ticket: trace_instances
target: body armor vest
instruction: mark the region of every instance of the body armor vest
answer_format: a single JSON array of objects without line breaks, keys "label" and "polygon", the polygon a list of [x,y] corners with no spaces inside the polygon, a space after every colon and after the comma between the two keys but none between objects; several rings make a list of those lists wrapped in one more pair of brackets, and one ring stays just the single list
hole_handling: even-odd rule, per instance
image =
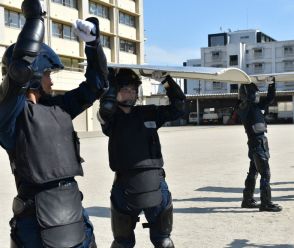
[{"label": "body armor vest", "polygon": [[41,184],[78,175],[83,175],[83,171],[81,166],[79,152],[79,140],[73,128],[72,121],[70,115],[58,106],[50,106],[39,104],[34,104],[27,101],[23,110],[16,122],[16,142],[14,150],[9,154],[14,154],[12,160],[13,168],[16,174],[28,182],[36,184]]},{"label": "body armor vest", "polygon": [[246,131],[249,140],[257,136],[263,135],[267,130],[265,120],[260,108],[259,109],[258,104],[250,103],[244,108],[242,109],[239,108],[238,113]]},{"label": "body armor vest", "polygon": [[152,116],[154,111],[152,111],[146,106],[142,107],[138,106],[133,108],[132,112],[128,114],[123,113],[119,108],[114,116],[111,131],[109,137],[109,154],[110,166],[113,171],[124,171],[132,169],[155,168],[160,168],[163,166],[163,162],[160,143],[157,131],[158,128],[154,117]]}]

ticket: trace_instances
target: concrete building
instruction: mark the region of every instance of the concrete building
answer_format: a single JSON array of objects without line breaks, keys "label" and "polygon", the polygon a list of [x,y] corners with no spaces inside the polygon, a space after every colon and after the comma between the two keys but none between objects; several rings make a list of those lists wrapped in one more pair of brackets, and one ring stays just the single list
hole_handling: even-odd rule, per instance
[{"label": "concrete building", "polygon": [[[46,33],[45,34],[45,43],[52,47],[60,57],[65,66],[65,70],[52,75],[55,93],[59,94],[74,88],[78,86],[84,79],[84,68],[78,64],[84,61],[85,57],[84,50],[84,43],[79,41],[72,31],[71,23],[77,19],[84,19],[91,16],[97,16],[100,22],[101,38],[102,43],[108,62],[117,63],[140,64],[144,63],[144,39],[143,16],[143,0],[41,0],[47,13],[45,20]],[[9,45],[15,42],[20,30],[24,23],[24,19],[20,7],[23,0],[0,0],[0,61],[5,50]],[[96,114],[98,107],[98,101],[91,107],[74,120],[76,130],[81,131],[95,131],[100,130],[100,125],[96,118]]]},{"label": "concrete building", "polygon": [[[261,74],[276,73],[294,71],[294,40],[284,41],[277,41],[269,36],[257,30],[243,30],[233,32],[210,34],[208,36],[208,47],[201,48],[201,58],[188,60],[183,64],[186,66],[222,67],[220,68],[235,67],[240,68],[248,74]],[[185,80],[185,92],[191,101],[191,111],[197,111],[201,115],[205,108],[217,107],[221,105],[223,108],[228,107],[232,107],[237,98],[238,85],[219,82],[211,82],[200,80]],[[294,82],[292,83],[277,83],[277,90],[280,96],[279,101],[286,102],[294,102],[293,93],[294,95]],[[226,104],[211,104],[215,99],[216,94],[217,98],[232,99]],[[267,88],[265,83],[257,85],[261,91],[265,91]],[[199,106],[199,99],[207,99]],[[282,104],[275,102],[277,106]],[[292,120],[293,118],[293,106],[292,108]]]}]

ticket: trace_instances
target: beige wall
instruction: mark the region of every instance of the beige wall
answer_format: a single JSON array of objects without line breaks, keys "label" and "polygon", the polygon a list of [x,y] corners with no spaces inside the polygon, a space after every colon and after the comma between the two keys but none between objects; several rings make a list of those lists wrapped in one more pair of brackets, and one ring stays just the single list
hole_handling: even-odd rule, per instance
[{"label": "beige wall", "polygon": [[128,25],[120,24],[119,27],[119,36],[126,37],[124,38],[135,40],[137,39],[137,33],[135,28],[127,26]]},{"label": "beige wall", "polygon": [[79,13],[77,9],[67,7],[60,4],[54,3],[55,2],[50,2],[50,15],[52,19],[60,20],[64,22],[72,23],[74,21],[79,18]]},{"label": "beige wall", "polygon": [[118,6],[120,8],[128,11],[134,13],[136,12],[136,5],[135,1],[129,0],[117,0]]},{"label": "beige wall", "polygon": [[79,57],[80,55],[80,49],[79,51],[80,44],[79,42],[72,40],[68,40],[55,37],[52,37],[51,40],[51,46],[54,51],[58,54],[60,55],[64,55],[72,57]]}]

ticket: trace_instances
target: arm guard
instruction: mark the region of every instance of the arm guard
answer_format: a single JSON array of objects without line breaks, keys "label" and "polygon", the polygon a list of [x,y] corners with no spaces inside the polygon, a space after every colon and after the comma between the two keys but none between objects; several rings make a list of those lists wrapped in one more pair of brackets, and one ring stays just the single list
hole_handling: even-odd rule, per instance
[{"label": "arm guard", "polygon": [[276,89],[275,80],[274,83],[272,83],[268,85],[268,89],[267,96],[263,99],[260,101],[259,106],[262,109],[264,109],[273,102],[276,95]]},{"label": "arm guard", "polygon": [[19,35],[16,43],[13,50],[12,58],[12,62],[10,66],[8,71],[9,75],[12,79],[20,84],[24,84],[30,80],[33,74],[32,69],[30,65],[38,54],[44,37],[44,24],[42,16],[43,14],[41,6],[39,0],[24,0],[22,4],[22,10],[25,17],[26,21]]},{"label": "arm guard", "polygon": [[[107,89],[109,85],[108,84],[108,73],[107,62],[100,40],[99,22],[97,18],[91,17],[86,19],[86,20],[95,24],[96,28],[96,40],[91,42],[87,42],[86,45],[85,51],[87,59],[87,69],[85,75],[87,79],[87,83],[91,84],[93,85],[92,89],[96,92],[97,98],[101,96]],[[97,77],[99,78],[97,82]]]},{"label": "arm guard", "polygon": [[162,82],[166,90],[166,93],[170,100],[171,104],[175,106],[178,111],[185,112],[185,103],[186,97],[185,95],[179,86],[173,79],[172,77],[168,75]]},{"label": "arm guard", "polygon": [[108,90],[103,96],[100,101],[100,106],[99,110],[97,114],[98,119],[102,125],[106,124],[104,123],[110,120],[113,115],[116,111],[117,107],[117,99],[116,101],[117,93],[117,89],[115,81],[115,75],[114,68],[113,70],[111,67],[109,76],[110,86]]},{"label": "arm guard", "polygon": [[44,26],[42,16],[43,14],[39,0],[25,0],[22,4],[23,13],[26,18],[26,22],[19,35],[16,44],[9,46],[5,52],[2,59],[2,73],[4,77],[2,84],[0,86],[0,103],[16,95],[24,93],[29,81],[33,74],[31,64],[39,52],[44,35]]},{"label": "arm guard", "polygon": [[173,79],[172,77],[168,75],[165,79],[161,82],[164,86],[165,87],[167,96],[172,100],[175,99],[181,100],[185,100],[186,98],[185,94],[183,92],[179,86]]}]

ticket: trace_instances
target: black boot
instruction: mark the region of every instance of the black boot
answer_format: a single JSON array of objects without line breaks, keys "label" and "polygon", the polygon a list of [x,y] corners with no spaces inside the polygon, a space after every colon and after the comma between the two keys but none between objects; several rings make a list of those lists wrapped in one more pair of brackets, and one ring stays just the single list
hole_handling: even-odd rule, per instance
[{"label": "black boot", "polygon": [[275,204],[272,202],[271,201],[271,189],[269,185],[267,185],[267,186],[260,189],[261,199],[261,204],[259,210],[260,211],[274,212],[278,212],[282,211],[282,207],[277,204]]},{"label": "black boot", "polygon": [[247,199],[243,198],[243,200],[241,204],[241,207],[244,208],[259,208],[260,206],[260,204],[256,202],[256,200],[252,198],[251,199]]},{"label": "black boot", "polygon": [[263,212],[261,211],[274,212],[278,212],[282,211],[282,207],[280,205],[272,203],[272,202],[265,204],[261,204],[259,210],[259,211]]},{"label": "black boot", "polygon": [[241,205],[242,208],[259,208],[260,206],[253,197],[256,183],[256,177],[252,178],[251,177],[247,177],[245,181],[245,187],[243,191],[243,199]]},{"label": "black boot", "polygon": [[154,246],[154,248],[175,248],[175,247],[172,240],[168,237],[169,238],[165,238],[155,243],[156,242],[153,242]]}]

